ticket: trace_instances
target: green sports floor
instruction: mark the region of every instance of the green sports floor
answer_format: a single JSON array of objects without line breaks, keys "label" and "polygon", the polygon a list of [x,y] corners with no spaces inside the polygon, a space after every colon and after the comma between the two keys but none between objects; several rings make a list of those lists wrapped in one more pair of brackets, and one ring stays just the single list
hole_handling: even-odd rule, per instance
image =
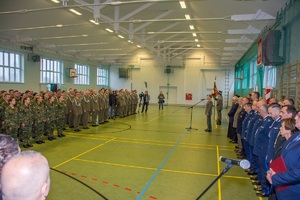
[{"label": "green sports floor", "polygon": [[[48,159],[51,169],[51,189],[47,200],[92,200],[96,199],[127,200],[141,199],[146,200],[194,200],[201,194],[227,165],[218,161],[220,156],[235,158],[234,145],[229,143],[227,137],[227,121],[224,116],[221,126],[216,126],[213,119],[213,132],[209,133],[205,132],[206,126],[206,118],[204,114],[204,108],[194,107],[193,112],[192,128],[199,130],[186,130],[190,125],[191,110],[182,106],[165,106],[163,111],[159,110],[157,105],[150,105],[147,114],[141,113],[124,118],[118,118],[106,124],[76,132],[71,129],[65,131],[66,137],[51,141],[46,140],[45,144],[34,144],[33,150],[39,151]],[[241,167],[233,166],[219,181],[215,183],[201,199],[214,200],[256,200],[261,199],[255,195],[251,182]],[[227,110],[223,110],[223,115],[226,116]]]}]

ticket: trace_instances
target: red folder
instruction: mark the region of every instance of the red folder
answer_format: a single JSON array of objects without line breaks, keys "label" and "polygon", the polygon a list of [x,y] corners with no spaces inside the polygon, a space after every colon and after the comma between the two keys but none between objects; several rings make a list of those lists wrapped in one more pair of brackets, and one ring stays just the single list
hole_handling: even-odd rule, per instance
[{"label": "red folder", "polygon": [[[280,156],[280,157],[276,159],[270,163],[270,169],[271,167],[273,171],[277,173],[282,172],[288,171],[287,170],[287,169],[284,161],[282,156]],[[283,190],[289,187],[288,185],[284,186],[281,186],[276,189],[277,192],[278,190],[278,192]]]}]

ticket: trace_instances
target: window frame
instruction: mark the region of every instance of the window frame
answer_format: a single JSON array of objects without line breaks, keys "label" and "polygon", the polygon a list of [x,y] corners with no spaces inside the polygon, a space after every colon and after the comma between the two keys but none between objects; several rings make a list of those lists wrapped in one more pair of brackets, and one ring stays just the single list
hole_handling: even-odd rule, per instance
[{"label": "window frame", "polygon": [[16,52],[1,50],[0,51],[0,82],[5,83],[24,83],[24,55],[20,53]]},{"label": "window frame", "polygon": [[57,60],[46,58],[41,58],[40,63],[40,83],[43,84],[63,84],[63,72],[64,68],[63,66],[63,62],[59,60]]},{"label": "window frame", "polygon": [[100,86],[108,86],[108,68],[102,67],[97,67],[97,85]]},{"label": "window frame", "polygon": [[74,67],[76,70],[76,76],[77,76],[74,80],[74,84],[79,85],[89,85],[90,83],[90,67],[87,65],[85,65],[76,63],[75,62]]}]

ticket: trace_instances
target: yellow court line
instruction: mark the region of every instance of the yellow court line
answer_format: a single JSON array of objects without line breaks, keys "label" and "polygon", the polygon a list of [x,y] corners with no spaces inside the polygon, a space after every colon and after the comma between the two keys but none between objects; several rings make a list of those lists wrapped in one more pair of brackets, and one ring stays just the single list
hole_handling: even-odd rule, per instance
[{"label": "yellow court line", "polygon": [[[127,143],[144,144],[150,144],[164,146],[162,145],[168,146],[172,146],[176,143],[174,142],[163,141],[155,140],[145,140],[141,139],[123,138],[114,138],[115,140],[113,141],[117,142],[121,142],[124,143],[129,142]],[[178,147],[187,148],[205,149],[210,150],[215,149],[216,145],[197,144],[191,143],[183,143]],[[82,134],[83,136],[81,137],[80,138],[78,134],[74,135],[69,135],[74,138],[94,139],[104,140],[108,139],[112,139],[112,137],[98,136],[100,137],[85,137],[88,136],[94,136],[92,135],[86,135]],[[218,146],[223,148],[220,150],[232,150],[231,146],[222,146]],[[162,143],[160,144],[154,144],[156,143]],[[123,140],[125,141],[122,141]]]},{"label": "yellow court line", "polygon": [[167,114],[162,114],[164,115],[159,115],[158,117],[154,118],[153,119],[146,122],[143,123],[146,124],[147,124],[152,121],[156,120],[161,117]]},{"label": "yellow court line", "polygon": [[74,157],[59,164],[51,168],[56,168],[68,162],[70,162],[70,161],[75,159],[83,155],[96,149],[114,140],[116,138],[112,138],[114,139],[111,139],[97,146],[82,153],[76,156],[74,156]]},{"label": "yellow court line", "polygon": [[[220,165],[219,158],[220,157],[219,150],[219,146],[216,146],[217,163],[217,171],[219,175],[221,173],[220,169]],[[221,200],[222,196],[221,189],[221,182],[219,178],[218,183],[218,199]]]},{"label": "yellow court line", "polygon": [[[130,140],[126,140],[125,138],[123,142],[123,139],[120,140],[116,138],[114,138],[114,142],[124,143],[133,144],[140,144],[147,145],[158,146],[171,147],[175,144],[174,143],[168,142],[162,142],[161,144],[157,143],[150,143],[153,142],[159,142],[157,141],[145,140],[137,141],[128,139]],[[196,147],[198,146],[186,146],[189,143],[185,143],[186,145],[178,145],[179,148],[193,149],[208,150],[216,150],[214,149],[216,148],[211,145],[203,145]],[[98,138],[81,137],[73,135],[71,137],[76,138],[89,139],[93,139],[104,140],[106,139]],[[223,148],[219,150],[227,151],[231,151],[233,149],[223,149]],[[148,142],[140,142],[142,141],[150,141]],[[209,146],[210,147],[205,147],[205,146]]]},{"label": "yellow court line", "polygon": [[[147,167],[131,165],[123,164],[114,163],[91,160],[89,160],[77,158],[73,160],[79,161],[93,163],[106,165],[115,166],[131,168],[138,169],[142,169],[156,171],[158,168]],[[216,174],[212,174],[196,172],[183,171],[179,170],[163,169],[160,171],[168,172],[184,174],[196,175],[207,176],[215,177],[219,175]],[[247,177],[233,176],[222,176],[228,178],[243,179],[248,180],[248,178]]]},{"label": "yellow court line", "polygon": [[[173,145],[176,143],[174,142],[165,141],[159,140],[149,140],[141,139],[129,138],[119,137],[115,139],[121,140],[125,140],[142,141],[154,142],[161,143],[169,143]],[[99,136],[95,137],[95,135],[87,134],[82,134],[78,133],[74,134],[72,133],[69,135],[73,135],[71,136],[75,137],[80,135],[85,136],[91,136],[96,139],[100,138],[107,139],[111,139],[115,137],[103,136]],[[184,142],[180,144],[182,144],[196,146],[204,146],[211,147],[215,148],[217,145],[209,144],[204,144],[188,143]],[[232,149],[232,145],[218,145],[220,147],[224,148],[228,148]],[[89,138],[87,137],[81,137],[84,138]]]}]

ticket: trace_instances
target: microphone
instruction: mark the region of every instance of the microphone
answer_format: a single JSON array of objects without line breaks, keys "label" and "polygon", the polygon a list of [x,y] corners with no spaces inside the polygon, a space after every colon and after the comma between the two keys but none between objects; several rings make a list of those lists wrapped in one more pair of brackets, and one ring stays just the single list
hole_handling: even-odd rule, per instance
[{"label": "microphone", "polygon": [[241,167],[243,169],[248,169],[250,167],[250,163],[249,161],[245,159],[241,160],[237,160],[223,157],[224,156],[220,156],[219,160],[222,162],[224,162],[229,165],[237,165]]}]

